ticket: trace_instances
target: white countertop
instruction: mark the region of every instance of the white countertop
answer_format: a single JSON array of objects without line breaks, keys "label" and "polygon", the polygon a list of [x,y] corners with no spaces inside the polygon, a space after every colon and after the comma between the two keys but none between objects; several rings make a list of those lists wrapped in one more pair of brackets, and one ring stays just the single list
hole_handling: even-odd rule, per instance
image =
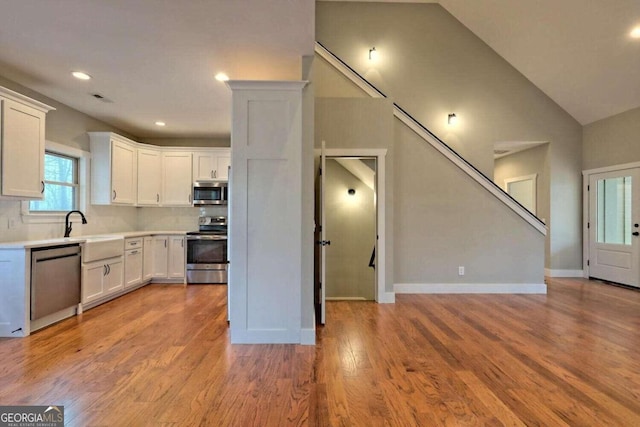
[{"label": "white countertop", "polygon": [[69,244],[81,244],[93,238],[103,238],[108,237],[119,238],[117,237],[127,238],[158,235],[186,235],[186,231],[159,231],[154,230],[150,231],[138,231],[120,232],[95,235],[77,236],[66,238],[58,238],[38,240],[21,241],[11,242],[0,242],[0,250],[5,249],[26,249]]}]

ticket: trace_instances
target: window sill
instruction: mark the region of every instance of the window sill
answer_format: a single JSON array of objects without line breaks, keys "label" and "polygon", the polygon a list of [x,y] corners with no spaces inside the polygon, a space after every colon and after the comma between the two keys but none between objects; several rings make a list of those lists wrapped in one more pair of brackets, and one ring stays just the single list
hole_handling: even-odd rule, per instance
[{"label": "window sill", "polygon": [[27,213],[29,214],[22,213],[22,223],[27,224],[43,224],[64,223],[65,219],[66,213],[43,213],[39,214],[33,213]]}]

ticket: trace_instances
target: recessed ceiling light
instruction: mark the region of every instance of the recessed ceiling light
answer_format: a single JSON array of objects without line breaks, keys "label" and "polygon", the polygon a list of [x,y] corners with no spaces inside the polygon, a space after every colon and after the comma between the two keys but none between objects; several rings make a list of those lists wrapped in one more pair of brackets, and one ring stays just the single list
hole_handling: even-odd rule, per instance
[{"label": "recessed ceiling light", "polygon": [[229,78],[225,73],[221,72],[217,74],[216,73],[215,79],[222,82],[230,80],[229,79]]},{"label": "recessed ceiling light", "polygon": [[162,121],[157,121],[154,123],[158,126],[162,126],[160,127],[166,126],[166,123]]},{"label": "recessed ceiling light", "polygon": [[91,77],[90,75],[80,71],[75,71],[71,74],[76,78],[82,80],[87,80],[91,79]]},{"label": "recessed ceiling light", "polygon": [[630,36],[634,38],[640,38],[640,26],[637,26],[639,27],[635,27],[630,33]]}]

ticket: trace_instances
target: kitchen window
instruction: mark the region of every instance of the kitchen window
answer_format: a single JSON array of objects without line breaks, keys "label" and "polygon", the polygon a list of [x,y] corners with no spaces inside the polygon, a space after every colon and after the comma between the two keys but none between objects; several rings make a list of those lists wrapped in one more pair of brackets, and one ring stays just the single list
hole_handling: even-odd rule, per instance
[{"label": "kitchen window", "polygon": [[74,157],[64,155],[53,152],[46,151],[44,165],[44,200],[30,201],[29,212],[67,212],[73,210],[78,209],[78,191],[79,187],[78,176],[78,159]]},{"label": "kitchen window", "polygon": [[44,166],[44,179],[45,187],[43,200],[22,202],[22,220],[26,223],[52,223],[63,222],[65,214],[72,210],[84,210],[86,206],[86,188],[89,153],[79,149],[46,140]]}]

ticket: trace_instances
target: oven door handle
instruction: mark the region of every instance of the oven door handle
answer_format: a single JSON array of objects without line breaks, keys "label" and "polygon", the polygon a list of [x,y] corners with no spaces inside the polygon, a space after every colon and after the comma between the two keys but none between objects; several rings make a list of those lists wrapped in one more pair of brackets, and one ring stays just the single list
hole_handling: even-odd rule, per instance
[{"label": "oven door handle", "polygon": [[225,241],[227,240],[227,236],[215,235],[190,235],[185,238],[188,240],[208,240],[221,241]]}]

